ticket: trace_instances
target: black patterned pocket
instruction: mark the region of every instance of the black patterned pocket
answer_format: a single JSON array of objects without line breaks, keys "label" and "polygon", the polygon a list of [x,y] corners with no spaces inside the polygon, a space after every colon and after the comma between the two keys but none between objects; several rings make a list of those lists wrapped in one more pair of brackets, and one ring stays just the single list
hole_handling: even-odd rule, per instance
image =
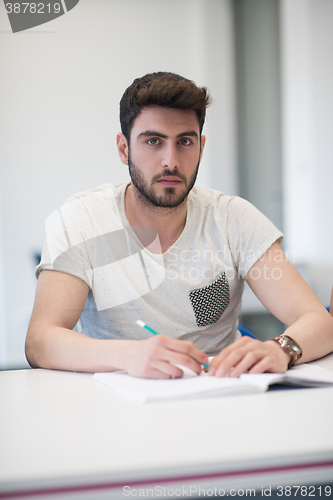
[{"label": "black patterned pocket", "polygon": [[194,290],[189,293],[190,300],[194,311],[197,325],[201,327],[210,325],[216,323],[220,318],[230,302],[230,295],[229,284],[225,272],[219,277],[213,283],[200,289]]}]

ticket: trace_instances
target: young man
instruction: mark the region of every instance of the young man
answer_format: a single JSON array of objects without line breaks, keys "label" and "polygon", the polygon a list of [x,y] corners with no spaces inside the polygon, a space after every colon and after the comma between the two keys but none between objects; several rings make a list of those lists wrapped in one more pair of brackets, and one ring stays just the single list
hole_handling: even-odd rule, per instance
[{"label": "young man", "polygon": [[[210,375],[235,377],[244,372],[284,371],[291,365],[321,357],[333,350],[333,320],[280,249],[282,233],[247,201],[211,190],[193,187],[206,141],[202,133],[209,97],[205,89],[182,77],[169,73],[153,73],[138,79],[125,91],[120,104],[121,133],[116,138],[121,161],[128,166],[132,183],[115,186],[107,185],[73,196],[46,223],[47,239],[41,262],[37,269],[38,283],[34,308],[26,340],[26,355],[31,366],[78,371],[100,371],[125,370],[132,375],[155,378],[177,377],[183,375],[179,364],[199,373],[210,355],[215,356],[209,371]],[[284,336],[264,342],[241,336],[237,329],[244,278],[268,310],[288,326]],[[138,318],[161,334],[154,337],[135,324]],[[81,317],[82,333],[72,330]]]}]

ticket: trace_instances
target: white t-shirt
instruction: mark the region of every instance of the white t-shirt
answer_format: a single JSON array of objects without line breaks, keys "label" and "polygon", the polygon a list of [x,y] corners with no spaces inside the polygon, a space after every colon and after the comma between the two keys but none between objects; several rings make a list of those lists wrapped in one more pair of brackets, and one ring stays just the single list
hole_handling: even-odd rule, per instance
[{"label": "white t-shirt", "polygon": [[136,325],[136,320],[140,319],[155,330],[178,339],[193,341],[197,348],[213,356],[240,336],[237,330],[245,275],[253,265],[276,240],[283,238],[283,234],[261,213],[247,201],[235,196],[227,196],[220,192],[194,187],[188,196],[186,225],[177,241],[164,253],[152,253],[146,248],[158,235],[152,228],[131,228],[126,216],[124,198],[127,184],[123,183],[115,186],[108,184],[74,195],[46,220],[46,241],[40,265],[36,268],[36,277],[42,269],[57,270],[77,276],[86,282],[90,289],[81,318],[82,331],[86,336],[102,339],[144,339],[149,337],[150,333]]}]

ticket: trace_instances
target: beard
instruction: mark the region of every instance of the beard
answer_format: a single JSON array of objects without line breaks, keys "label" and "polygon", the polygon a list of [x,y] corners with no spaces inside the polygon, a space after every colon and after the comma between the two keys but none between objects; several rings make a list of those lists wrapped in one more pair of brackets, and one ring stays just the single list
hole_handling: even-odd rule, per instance
[{"label": "beard", "polygon": [[[129,173],[132,183],[137,190],[141,200],[146,205],[153,205],[154,207],[171,208],[177,207],[183,203],[192,189],[195,183],[197,177],[200,161],[198,163],[195,171],[189,179],[187,178],[176,170],[172,171],[167,167],[162,174],[158,174],[153,177],[150,184],[145,180],[143,175],[139,168],[131,161],[130,150],[128,153],[128,163]],[[185,187],[181,192],[177,194],[177,190],[172,186],[164,188],[164,195],[157,195],[154,189],[154,184],[160,179],[169,176],[177,177],[183,181]]]}]

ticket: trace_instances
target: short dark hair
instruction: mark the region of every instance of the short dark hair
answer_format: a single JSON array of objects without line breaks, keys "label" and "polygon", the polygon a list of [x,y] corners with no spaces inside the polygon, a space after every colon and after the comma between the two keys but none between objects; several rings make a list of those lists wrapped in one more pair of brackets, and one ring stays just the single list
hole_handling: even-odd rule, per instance
[{"label": "short dark hair", "polygon": [[127,88],[122,97],[120,103],[120,117],[121,129],[129,145],[131,129],[135,120],[143,108],[153,105],[186,110],[194,110],[197,114],[199,122],[200,134],[202,133],[207,108],[212,101],[205,87],[197,87],[194,82],[176,74],[169,72],[157,72],[148,74],[140,78],[135,79],[131,85]]}]

